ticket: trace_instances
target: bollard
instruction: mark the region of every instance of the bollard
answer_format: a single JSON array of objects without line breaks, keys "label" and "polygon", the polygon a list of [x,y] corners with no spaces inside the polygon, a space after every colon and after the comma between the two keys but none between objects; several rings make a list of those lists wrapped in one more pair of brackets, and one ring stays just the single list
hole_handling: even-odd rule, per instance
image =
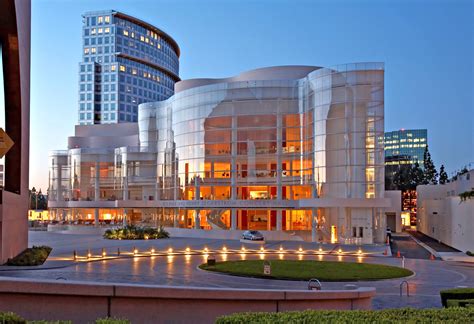
[{"label": "bollard", "polygon": [[105,258],[106,254],[105,248],[102,248],[102,253],[101,254],[103,258],[104,256]]},{"label": "bollard", "polygon": [[117,256],[120,256],[120,248],[117,248]]},{"label": "bollard", "polygon": [[405,268],[405,258],[403,255],[402,260],[402,268]]},{"label": "bollard", "polygon": [[75,262],[77,259],[77,253],[75,249],[73,252],[73,258]]},{"label": "bollard", "polygon": [[133,255],[136,255],[138,252],[139,251],[135,248],[137,247],[133,247]]},{"label": "bollard", "polygon": [[91,256],[91,252],[89,248],[87,255],[87,259],[90,259],[92,255]]}]

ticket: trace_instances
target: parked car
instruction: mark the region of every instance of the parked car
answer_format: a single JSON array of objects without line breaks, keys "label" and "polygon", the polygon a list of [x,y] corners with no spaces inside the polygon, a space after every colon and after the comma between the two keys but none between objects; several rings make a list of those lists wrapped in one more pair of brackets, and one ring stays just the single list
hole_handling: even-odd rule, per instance
[{"label": "parked car", "polygon": [[258,231],[250,230],[246,230],[242,235],[242,239],[254,241],[263,241],[264,239],[263,235]]}]

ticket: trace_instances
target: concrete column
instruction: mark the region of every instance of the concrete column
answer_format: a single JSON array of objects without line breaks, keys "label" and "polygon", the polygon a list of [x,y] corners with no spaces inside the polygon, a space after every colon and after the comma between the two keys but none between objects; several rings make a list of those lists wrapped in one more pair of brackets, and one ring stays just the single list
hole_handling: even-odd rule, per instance
[{"label": "concrete column", "polygon": [[237,184],[236,186],[237,178],[237,166],[236,162],[237,154],[237,118],[233,115],[231,126],[232,124],[231,137],[231,199],[236,201],[237,197]]},{"label": "concrete column", "polygon": [[94,224],[97,228],[99,225],[99,210],[100,209],[96,208],[94,210]]},{"label": "concrete column", "polygon": [[[276,146],[277,152],[276,151],[277,157],[277,168],[276,172],[277,188],[277,199],[280,199],[279,200],[283,199],[282,194],[282,157],[281,159],[282,151],[282,116],[280,112],[278,112],[277,117],[277,148]],[[280,211],[280,224],[281,222],[281,209]],[[278,220],[277,219],[277,224],[278,224]],[[277,216],[278,218],[278,213]],[[278,225],[277,226],[278,229]]]},{"label": "concrete column", "polygon": [[281,209],[277,209],[276,222],[277,231],[281,231],[282,229],[282,211]]},{"label": "concrete column", "polygon": [[[179,209],[177,208],[175,208],[174,212],[173,223],[173,227],[177,228],[178,226],[179,228]],[[164,215],[164,210],[163,213]]]},{"label": "concrete column", "polygon": [[128,218],[127,220],[128,216],[127,211],[128,210],[124,209],[123,220],[123,225],[124,227],[128,225]]},{"label": "concrete column", "polygon": [[[61,164],[58,163],[57,166],[57,171],[56,186],[57,190],[56,193],[56,197],[57,201],[62,201],[62,191],[61,184],[62,180],[61,169]],[[71,196],[70,198],[72,198]]]},{"label": "concrete column", "polygon": [[311,221],[311,225],[312,231],[311,230],[312,236],[312,242],[316,242],[317,240],[317,224],[318,226],[317,217],[317,209],[315,208],[312,209]]},{"label": "concrete column", "polygon": [[234,208],[232,208],[231,211],[231,229],[233,230],[237,230],[237,210]]},{"label": "concrete column", "polygon": [[128,188],[128,167],[127,158],[126,154],[123,154],[122,157],[122,167],[123,189],[123,200],[127,200],[129,199]]},{"label": "concrete column", "polygon": [[195,225],[194,228],[197,229],[201,229],[200,224],[199,210],[197,209],[193,212],[195,213],[194,216]]},{"label": "concrete column", "polygon": [[95,201],[99,201],[100,199],[100,166],[99,162],[96,162],[95,165],[95,170],[94,189],[94,199]]}]

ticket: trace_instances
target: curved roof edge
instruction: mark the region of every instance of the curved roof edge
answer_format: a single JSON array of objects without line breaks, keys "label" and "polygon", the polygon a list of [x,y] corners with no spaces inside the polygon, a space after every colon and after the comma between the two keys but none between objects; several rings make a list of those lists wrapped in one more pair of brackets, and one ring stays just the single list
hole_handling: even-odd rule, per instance
[{"label": "curved roof edge", "polygon": [[135,24],[139,25],[143,27],[152,29],[155,32],[166,39],[171,45],[175,51],[179,59],[180,55],[180,50],[179,46],[175,40],[168,34],[167,33],[151,24],[139,19],[121,12],[113,10],[112,13],[113,15],[118,17],[129,21]]},{"label": "curved roof edge", "polygon": [[245,81],[268,80],[295,80],[303,78],[313,71],[320,69],[322,67],[299,65],[293,65],[289,66],[276,66],[260,68],[243,72],[235,76],[226,78],[201,78],[184,80],[176,83],[175,86],[175,93],[176,93],[193,88],[213,84]]}]

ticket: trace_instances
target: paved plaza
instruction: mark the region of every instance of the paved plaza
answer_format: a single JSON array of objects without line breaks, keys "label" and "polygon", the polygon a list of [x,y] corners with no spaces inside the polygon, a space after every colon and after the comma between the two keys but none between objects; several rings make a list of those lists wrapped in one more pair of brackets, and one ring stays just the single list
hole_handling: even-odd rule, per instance
[{"label": "paved plaza", "polygon": [[[307,243],[309,242],[267,242],[264,246],[265,253],[260,253],[260,244],[246,244],[233,240],[175,238],[143,241],[105,240],[98,235],[65,234],[45,232],[30,232],[30,245],[48,245],[54,248],[48,261],[42,266],[27,269],[2,266],[0,270],[0,276],[46,279],[165,285],[239,288],[292,289],[307,289],[307,282],[263,279],[238,277],[203,271],[197,267],[206,260],[208,254],[215,255],[217,260],[266,259],[294,259],[361,262],[376,263],[401,266],[401,259],[383,255],[386,246],[353,246]],[[446,288],[471,285],[474,280],[474,264],[405,258],[405,266],[415,272],[413,276],[403,279],[358,282],[352,283],[362,287],[376,287],[377,293],[372,306],[376,309],[411,306],[418,308],[441,307],[439,291]],[[329,283],[323,282],[323,289],[343,289],[349,282],[337,283]],[[406,297],[406,288],[400,298],[400,284],[404,279],[409,282],[410,296]],[[73,252],[76,251],[79,261],[73,262]],[[106,259],[100,258],[103,250],[106,254]],[[91,258],[85,259],[90,250]],[[243,245],[246,253],[240,253]],[[153,248],[156,255],[150,255]],[[359,247],[364,254],[359,255]],[[120,258],[116,257],[120,248]],[[136,256],[132,255],[136,248]],[[319,254],[319,248],[324,252]]]}]

